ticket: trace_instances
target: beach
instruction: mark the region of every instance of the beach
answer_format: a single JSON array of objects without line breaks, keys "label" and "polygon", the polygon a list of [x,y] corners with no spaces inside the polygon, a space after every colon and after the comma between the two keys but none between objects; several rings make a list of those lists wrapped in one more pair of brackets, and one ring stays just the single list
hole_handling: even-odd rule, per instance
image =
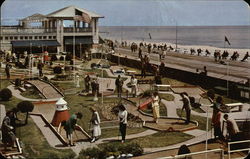
[{"label": "beach", "polygon": [[[247,51],[250,52],[250,31],[249,26],[232,26],[230,27],[177,27],[178,31],[177,38],[177,45],[182,53],[185,49],[189,54],[191,48],[196,50],[200,48],[204,52],[206,49],[210,51],[212,57],[215,50],[221,50],[221,54],[225,50],[229,51],[230,57],[236,50],[240,55],[239,59],[243,58]],[[164,44],[171,45],[175,50],[176,46],[176,27],[142,27],[128,26],[124,27],[119,26],[115,27],[100,27],[101,35],[104,39],[116,40],[120,43],[125,40],[129,44],[133,42],[139,44],[140,42],[160,45]],[[225,41],[225,35],[229,39],[231,46]],[[149,33],[152,36],[150,40]]]}]

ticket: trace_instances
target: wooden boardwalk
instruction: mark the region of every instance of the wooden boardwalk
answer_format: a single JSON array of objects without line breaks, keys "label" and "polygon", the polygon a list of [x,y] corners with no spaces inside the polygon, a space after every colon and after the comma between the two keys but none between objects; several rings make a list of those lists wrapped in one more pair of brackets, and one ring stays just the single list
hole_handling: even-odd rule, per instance
[{"label": "wooden boardwalk", "polygon": [[50,99],[61,98],[62,96],[61,92],[60,94],[59,91],[54,88],[49,84],[45,82],[38,80],[30,80],[28,81],[27,82],[36,87],[39,91],[46,99]]}]

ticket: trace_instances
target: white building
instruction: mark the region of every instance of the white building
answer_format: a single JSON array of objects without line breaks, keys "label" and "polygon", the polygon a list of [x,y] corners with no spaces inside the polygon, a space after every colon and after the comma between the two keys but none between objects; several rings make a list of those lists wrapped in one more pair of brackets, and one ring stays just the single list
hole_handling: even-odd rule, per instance
[{"label": "white building", "polygon": [[98,24],[99,18],[104,18],[104,17],[95,13],[73,6],[69,6],[46,15],[38,14],[34,14],[23,19],[19,20],[19,25],[13,26],[1,26],[0,49],[3,50],[11,50],[17,53],[22,53],[25,51],[35,53],[40,53],[46,51],[50,53],[61,52],[73,52],[73,47],[75,43],[75,52],[77,56],[82,56],[85,52],[89,52],[91,48],[98,46],[100,40]]}]

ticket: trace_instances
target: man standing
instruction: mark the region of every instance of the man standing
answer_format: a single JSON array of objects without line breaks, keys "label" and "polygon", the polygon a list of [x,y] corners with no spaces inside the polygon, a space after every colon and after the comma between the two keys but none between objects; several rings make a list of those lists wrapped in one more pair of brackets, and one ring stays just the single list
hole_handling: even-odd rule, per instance
[{"label": "man standing", "polygon": [[86,75],[84,79],[85,85],[85,90],[88,94],[89,93],[90,83],[90,76],[88,74],[87,77]]},{"label": "man standing", "polygon": [[39,59],[39,62],[37,66],[37,67],[39,71],[39,77],[42,77],[43,76],[42,67],[43,69],[43,64]]},{"label": "man standing", "polygon": [[118,97],[121,97],[123,84],[123,80],[122,80],[120,75],[119,74],[115,82],[116,88],[118,93]]},{"label": "man standing", "polygon": [[7,79],[10,79],[10,64],[8,63],[6,63],[5,71],[6,73]]},{"label": "man standing", "polygon": [[214,136],[216,140],[217,136],[219,140],[223,140],[224,139],[221,129],[221,114],[220,110],[216,107],[214,107],[213,112],[212,121],[212,125],[214,128]]},{"label": "man standing", "polygon": [[184,108],[186,112],[186,122],[184,123],[189,124],[190,120],[191,110],[191,106],[189,98],[187,93],[185,92],[184,92],[179,95],[183,98],[181,100],[183,101],[183,105],[182,110],[182,112]]}]

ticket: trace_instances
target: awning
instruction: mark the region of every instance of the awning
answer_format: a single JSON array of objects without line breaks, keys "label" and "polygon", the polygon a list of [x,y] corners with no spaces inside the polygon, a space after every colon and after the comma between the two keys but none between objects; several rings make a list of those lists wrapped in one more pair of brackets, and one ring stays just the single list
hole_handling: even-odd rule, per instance
[{"label": "awning", "polygon": [[[75,37],[75,43],[76,45],[83,44],[93,44],[93,40],[92,37],[88,36],[84,37]],[[73,45],[73,37],[69,38],[65,38],[65,45]]]},{"label": "awning", "polygon": [[60,46],[60,43],[56,40],[21,40],[19,41],[11,41],[12,46],[15,47],[28,47],[33,46],[37,47],[50,46]]}]

